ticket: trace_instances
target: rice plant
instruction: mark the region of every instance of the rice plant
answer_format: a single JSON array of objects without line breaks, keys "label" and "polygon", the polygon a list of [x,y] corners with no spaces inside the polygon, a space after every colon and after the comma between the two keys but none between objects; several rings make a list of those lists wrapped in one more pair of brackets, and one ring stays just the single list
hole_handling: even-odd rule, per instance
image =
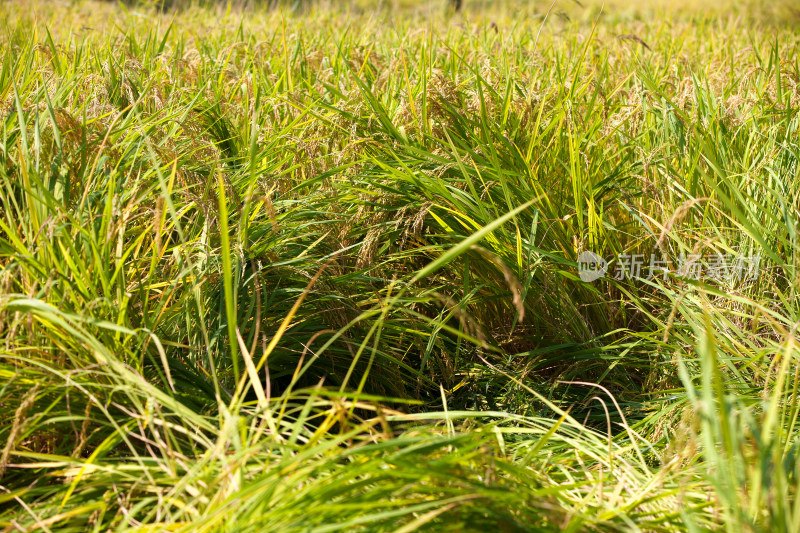
[{"label": "rice plant", "polygon": [[723,2],[711,7],[649,0],[634,8],[618,2],[428,1],[183,4],[9,1],[1,4],[0,109],[0,524],[7,531],[638,531],[798,531],[799,304],[800,115],[798,14],[791,3]]}]

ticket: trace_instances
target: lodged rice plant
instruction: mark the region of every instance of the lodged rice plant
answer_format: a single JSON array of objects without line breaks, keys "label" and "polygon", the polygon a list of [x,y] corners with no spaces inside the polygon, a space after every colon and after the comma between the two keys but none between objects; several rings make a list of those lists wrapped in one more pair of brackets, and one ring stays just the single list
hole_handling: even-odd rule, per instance
[{"label": "lodged rice plant", "polygon": [[800,76],[796,9],[787,4],[669,5],[653,0],[633,9],[620,3],[465,1],[457,13],[443,2],[204,4],[31,3],[14,0],[1,4],[0,120],[0,526],[7,531],[565,531],[798,531],[798,446],[800,207]]}]

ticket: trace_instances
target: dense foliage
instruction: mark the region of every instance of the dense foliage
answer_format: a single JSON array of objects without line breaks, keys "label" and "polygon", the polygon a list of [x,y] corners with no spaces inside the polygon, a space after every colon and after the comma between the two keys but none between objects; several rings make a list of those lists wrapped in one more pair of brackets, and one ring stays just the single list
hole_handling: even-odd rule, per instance
[{"label": "dense foliage", "polygon": [[[798,531],[798,446],[800,207],[800,44],[791,9],[773,5],[659,6],[655,0],[636,11],[617,4],[467,2],[457,16],[442,2],[385,5],[189,6],[167,12],[157,6],[88,2],[31,4],[15,0],[1,4],[0,119],[0,523],[6,530],[395,531],[415,530]],[[607,276],[583,282],[579,257],[589,251],[609,260]],[[720,258],[760,258],[750,276],[719,275]],[[645,258],[641,276],[623,276],[626,257]],[[690,255],[706,275],[692,276],[683,266]],[[648,276],[651,256],[667,271]]]}]

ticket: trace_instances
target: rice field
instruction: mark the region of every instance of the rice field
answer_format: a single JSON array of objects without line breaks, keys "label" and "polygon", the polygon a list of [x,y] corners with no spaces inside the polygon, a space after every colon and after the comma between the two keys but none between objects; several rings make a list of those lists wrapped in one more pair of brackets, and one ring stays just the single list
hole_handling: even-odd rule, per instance
[{"label": "rice field", "polygon": [[0,4],[0,522],[3,531],[203,531],[258,532],[563,531],[800,532],[800,396],[800,145],[800,12],[792,2],[673,2],[465,0],[457,13],[445,0],[191,3],[8,0]]}]

